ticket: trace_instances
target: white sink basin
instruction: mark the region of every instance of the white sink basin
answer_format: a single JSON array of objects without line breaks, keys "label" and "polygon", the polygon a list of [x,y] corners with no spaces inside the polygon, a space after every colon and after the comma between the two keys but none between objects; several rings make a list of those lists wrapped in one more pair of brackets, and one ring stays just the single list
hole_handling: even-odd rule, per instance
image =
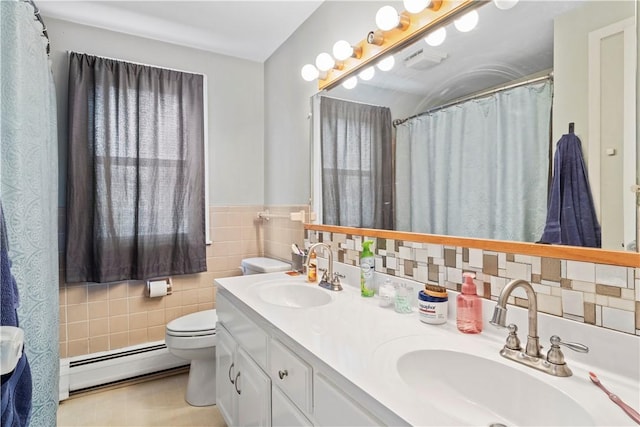
[{"label": "white sink basin", "polygon": [[316,286],[302,283],[275,283],[261,285],[257,291],[260,299],[269,304],[294,308],[305,308],[321,306],[330,303],[332,299],[328,292]]},{"label": "white sink basin", "polygon": [[456,417],[467,420],[474,425],[502,424],[508,426],[583,426],[594,425],[594,421],[584,409],[570,397],[551,385],[521,371],[491,360],[464,353],[446,350],[433,350],[421,349],[404,354],[397,361],[398,372],[405,383],[436,405],[438,401],[452,402]]}]

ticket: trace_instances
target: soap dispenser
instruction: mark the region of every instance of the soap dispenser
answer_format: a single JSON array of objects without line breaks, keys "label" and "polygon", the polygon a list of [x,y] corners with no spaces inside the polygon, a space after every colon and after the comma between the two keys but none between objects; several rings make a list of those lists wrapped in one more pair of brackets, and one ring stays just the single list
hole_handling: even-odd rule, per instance
[{"label": "soap dispenser", "polygon": [[475,275],[472,273],[463,273],[464,281],[462,285],[461,294],[458,295],[456,303],[457,309],[457,327],[459,331],[469,334],[476,334],[481,332],[483,327],[482,308],[482,299],[477,295],[476,286],[473,280]]}]

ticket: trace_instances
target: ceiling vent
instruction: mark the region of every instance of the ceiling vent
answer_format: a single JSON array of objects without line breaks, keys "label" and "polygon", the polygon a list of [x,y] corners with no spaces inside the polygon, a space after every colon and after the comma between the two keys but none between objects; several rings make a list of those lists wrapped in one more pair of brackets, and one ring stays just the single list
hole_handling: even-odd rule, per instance
[{"label": "ceiling vent", "polygon": [[438,64],[449,56],[444,52],[424,47],[418,50],[413,52],[405,57],[403,60],[404,65],[408,68],[424,70],[432,67]]}]

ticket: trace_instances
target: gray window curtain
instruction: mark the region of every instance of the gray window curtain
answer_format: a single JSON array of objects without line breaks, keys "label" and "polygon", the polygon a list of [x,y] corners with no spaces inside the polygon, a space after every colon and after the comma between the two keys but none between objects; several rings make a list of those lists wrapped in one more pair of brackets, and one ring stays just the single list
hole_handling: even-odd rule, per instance
[{"label": "gray window curtain", "polygon": [[396,128],[396,181],[397,213],[396,224],[398,230],[479,238],[535,242],[539,237],[545,225],[547,199],[551,116],[552,84],[548,81],[502,91],[487,97],[469,101],[410,119]]},{"label": "gray window curtain", "polygon": [[206,272],[205,237],[203,76],[129,63],[71,52],[69,68],[69,123],[67,196],[66,282],[107,282],[134,279],[142,280],[158,276]]},{"label": "gray window curtain", "polygon": [[320,130],[321,134],[323,223],[333,225],[385,229],[393,229],[393,149],[391,112],[389,108],[345,101],[323,96],[320,101]]}]

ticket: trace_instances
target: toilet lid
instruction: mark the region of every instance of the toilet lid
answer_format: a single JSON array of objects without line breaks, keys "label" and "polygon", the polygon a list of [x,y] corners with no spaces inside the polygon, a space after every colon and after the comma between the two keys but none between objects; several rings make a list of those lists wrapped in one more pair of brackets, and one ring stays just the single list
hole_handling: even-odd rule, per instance
[{"label": "toilet lid", "polygon": [[166,327],[167,332],[172,335],[200,335],[215,334],[215,327],[217,320],[216,309],[212,309],[193,313],[180,317],[169,322]]}]

